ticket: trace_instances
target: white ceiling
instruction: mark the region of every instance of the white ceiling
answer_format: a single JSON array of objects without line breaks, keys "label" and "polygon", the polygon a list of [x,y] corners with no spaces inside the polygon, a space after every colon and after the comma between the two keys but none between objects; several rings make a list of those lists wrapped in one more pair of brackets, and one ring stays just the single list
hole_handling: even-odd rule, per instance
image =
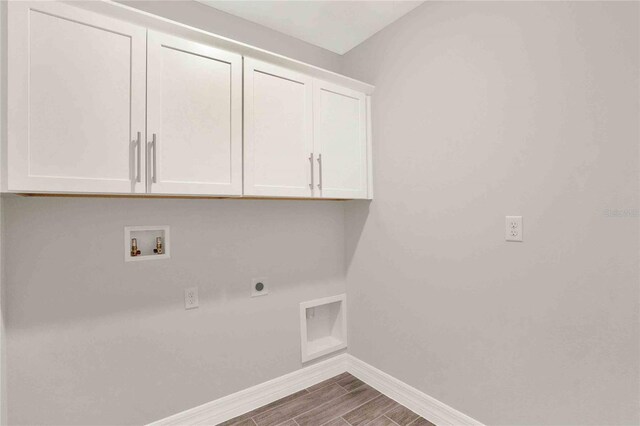
[{"label": "white ceiling", "polygon": [[207,5],[297,38],[339,54],[344,54],[402,16],[421,4],[424,1],[310,1],[273,1],[237,0],[233,1],[205,0],[197,0]]}]

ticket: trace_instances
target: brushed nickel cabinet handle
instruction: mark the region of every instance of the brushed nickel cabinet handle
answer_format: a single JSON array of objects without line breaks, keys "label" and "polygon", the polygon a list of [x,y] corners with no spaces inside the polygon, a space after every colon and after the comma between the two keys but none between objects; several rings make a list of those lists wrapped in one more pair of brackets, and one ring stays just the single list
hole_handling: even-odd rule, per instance
[{"label": "brushed nickel cabinet handle", "polygon": [[319,167],[319,180],[318,189],[322,190],[323,179],[322,172],[322,154],[318,154],[318,159],[317,159]]},{"label": "brushed nickel cabinet handle", "polygon": [[151,167],[151,183],[157,183],[157,136],[154,132],[152,136],[152,141],[148,143],[149,150],[153,150],[152,156]]},{"label": "brushed nickel cabinet handle", "polygon": [[310,189],[313,190],[314,186],[314,162],[313,158],[314,154],[312,153],[310,153],[309,162],[310,160],[311,172],[311,182],[309,185]]},{"label": "brushed nickel cabinet handle", "polygon": [[137,154],[136,163],[136,170],[135,181],[139,183],[140,181],[141,183],[141,132],[137,132],[137,137],[135,141]]}]

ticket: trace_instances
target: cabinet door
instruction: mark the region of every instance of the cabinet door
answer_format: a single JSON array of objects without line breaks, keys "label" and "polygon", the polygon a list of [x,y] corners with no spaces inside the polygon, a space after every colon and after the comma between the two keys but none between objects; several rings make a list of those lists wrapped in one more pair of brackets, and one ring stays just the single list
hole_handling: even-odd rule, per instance
[{"label": "cabinet door", "polygon": [[244,148],[244,191],[245,195],[264,196],[312,197],[313,161],[312,134],[312,78],[276,66],[245,58],[244,87],[244,117],[245,121]]},{"label": "cabinet door", "polygon": [[148,95],[147,99],[148,165],[148,191],[152,193],[216,195],[242,195],[242,56],[165,34],[148,31]]},{"label": "cabinet door", "polygon": [[317,165],[319,174],[318,183],[323,198],[367,198],[368,182],[366,99],[364,94],[325,82],[317,80],[314,83],[314,145],[317,156]]},{"label": "cabinet door", "polygon": [[144,165],[140,155],[145,132],[145,29],[56,2],[8,2],[8,176],[7,188],[12,191],[112,193],[144,192]]}]

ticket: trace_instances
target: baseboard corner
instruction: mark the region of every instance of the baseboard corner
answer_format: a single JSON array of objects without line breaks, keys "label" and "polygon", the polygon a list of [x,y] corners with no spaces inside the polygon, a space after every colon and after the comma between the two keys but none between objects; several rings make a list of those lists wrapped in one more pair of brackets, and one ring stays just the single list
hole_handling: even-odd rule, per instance
[{"label": "baseboard corner", "polygon": [[483,426],[482,423],[472,418],[436,399],[388,374],[347,353],[347,371],[351,374],[397,402],[403,405],[438,426],[457,426],[461,425],[478,426]]},{"label": "baseboard corner", "polygon": [[456,425],[483,426],[482,423],[466,415],[438,400],[418,390],[388,374],[347,353],[343,353],[298,370],[179,413],[151,423],[152,426],[191,425],[198,424],[216,425],[314,385],[344,372],[348,372],[359,379],[438,426],[451,426]]}]

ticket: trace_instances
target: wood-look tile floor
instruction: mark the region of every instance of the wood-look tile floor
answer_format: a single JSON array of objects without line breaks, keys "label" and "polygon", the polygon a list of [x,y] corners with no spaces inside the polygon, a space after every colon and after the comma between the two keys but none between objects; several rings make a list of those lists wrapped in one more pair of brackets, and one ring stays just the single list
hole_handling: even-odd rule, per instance
[{"label": "wood-look tile floor", "polygon": [[433,424],[364,383],[347,372],[337,376],[223,423],[217,426],[379,426],[434,426]]}]

